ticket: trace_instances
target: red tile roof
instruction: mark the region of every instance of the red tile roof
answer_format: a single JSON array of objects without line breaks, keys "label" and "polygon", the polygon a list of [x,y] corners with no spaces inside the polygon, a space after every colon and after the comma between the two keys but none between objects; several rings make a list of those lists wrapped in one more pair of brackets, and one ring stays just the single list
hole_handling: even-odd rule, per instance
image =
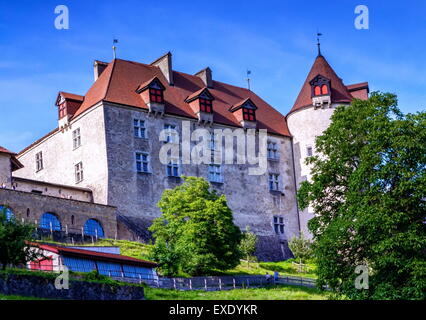
[{"label": "red tile roof", "polygon": [[[136,90],[139,86],[156,76],[166,87],[164,94],[166,105],[166,113],[196,119],[196,116],[185,99],[206,86],[199,76],[173,71],[174,86],[170,86],[159,67],[115,58],[105,69],[86,94],[83,103],[74,115],[74,119],[100,101],[104,101],[131,106],[143,109],[149,109]],[[249,97],[257,107],[256,116],[259,129],[266,129],[271,133],[287,136],[290,136],[284,116],[250,90],[216,81],[213,81],[213,88],[209,88],[209,92],[215,97],[214,108],[215,112],[214,117],[215,122],[240,128],[240,124],[231,112],[229,112],[229,107]]]},{"label": "red tile roof", "polygon": [[40,248],[41,249],[53,252],[60,254],[78,256],[84,258],[96,260],[102,260],[111,262],[124,263],[141,266],[154,268],[159,265],[153,262],[117,254],[106,253],[87,250],[70,248],[48,244],[39,244],[31,243],[31,244]]},{"label": "red tile roof", "polygon": [[318,75],[321,75],[329,79],[331,84],[331,103],[349,103],[352,101],[353,97],[349,91],[349,88],[344,85],[342,81],[337,75],[327,61],[322,55],[318,55],[312,67],[292,108],[289,113],[289,114],[295,111],[311,105],[312,105],[311,88],[310,81]]},{"label": "red tile roof", "polygon": [[12,152],[5,148],[1,146],[0,147],[0,153],[5,153],[13,155],[16,154]]},{"label": "red tile roof", "polygon": [[19,169],[24,167],[20,161],[16,158],[16,153],[12,152],[5,148],[1,146],[0,147],[0,153],[5,153],[11,155],[11,159],[10,157],[12,164],[12,171],[15,171]]},{"label": "red tile roof", "polygon": [[63,96],[65,99],[69,99],[78,101],[82,101],[84,100],[84,96],[79,95],[65,92],[60,91],[62,92],[59,92],[59,94]]}]

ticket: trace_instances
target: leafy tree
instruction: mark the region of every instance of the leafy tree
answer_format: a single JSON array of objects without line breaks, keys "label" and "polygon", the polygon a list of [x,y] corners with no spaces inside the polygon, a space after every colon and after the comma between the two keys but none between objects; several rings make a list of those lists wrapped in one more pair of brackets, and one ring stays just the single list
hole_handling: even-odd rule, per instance
[{"label": "leafy tree", "polygon": [[305,263],[308,259],[312,258],[313,253],[312,252],[312,242],[308,239],[304,237],[303,233],[301,233],[299,237],[293,237],[288,243],[288,245],[294,256],[299,262],[299,273],[302,269],[302,264]]},{"label": "leafy tree", "polygon": [[13,216],[8,219],[6,215],[6,209],[0,210],[0,264],[3,270],[9,265],[16,266],[20,264],[24,264],[29,261],[31,261],[39,257],[40,255],[29,247],[25,242],[33,240],[34,226],[17,221]]},{"label": "leafy tree", "polygon": [[238,249],[241,238],[241,232],[238,227],[234,225],[232,212],[227,205],[225,195],[218,196],[215,191],[210,191],[208,182],[204,178],[183,177],[184,183],[171,190],[165,190],[158,204],[162,212],[161,216],[154,221],[150,229],[155,239],[155,243],[149,257],[158,262],[163,273],[169,275],[173,275],[181,271],[193,275],[199,275],[204,274],[215,269],[224,270],[237,266],[241,255]]},{"label": "leafy tree", "polygon": [[243,235],[240,245],[240,250],[243,256],[245,256],[247,260],[247,265],[249,268],[249,264],[250,260],[254,260],[253,258],[256,250],[256,246],[258,241],[257,235],[250,231],[250,230],[249,226],[246,226],[246,229]]},{"label": "leafy tree", "polygon": [[[323,155],[311,157],[306,161],[312,165],[312,182],[304,182],[299,191],[298,198],[301,208],[312,206],[317,215],[308,224],[314,236],[314,250],[318,264],[319,285],[328,284],[332,290],[354,299],[424,299],[426,290],[426,226],[425,222],[426,176],[426,112],[404,115],[397,107],[397,97],[392,94],[372,93],[368,101],[354,100],[350,106],[337,108],[332,117],[332,124],[316,141],[316,150]],[[358,275],[354,272],[357,265],[367,265],[369,269],[369,290],[355,289],[354,282]]]}]

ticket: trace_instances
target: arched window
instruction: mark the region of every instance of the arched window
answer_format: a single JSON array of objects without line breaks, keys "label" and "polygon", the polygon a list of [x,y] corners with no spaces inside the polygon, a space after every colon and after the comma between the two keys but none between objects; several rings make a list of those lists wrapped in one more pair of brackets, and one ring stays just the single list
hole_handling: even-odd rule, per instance
[{"label": "arched window", "polygon": [[328,94],[328,86],[324,84],[325,85],[322,85],[321,89],[322,95],[324,95]]},{"label": "arched window", "polygon": [[94,236],[100,237],[104,237],[104,231],[101,225],[97,220],[93,219],[88,219],[90,220],[87,220],[84,226],[84,234]]},{"label": "arched window", "polygon": [[315,96],[321,95],[321,90],[320,86],[315,86],[314,91]]},{"label": "arched window", "polygon": [[11,209],[5,206],[1,205],[0,206],[0,214],[2,214],[4,212],[6,215],[6,220],[9,221],[13,218],[14,218],[14,214]]},{"label": "arched window", "polygon": [[44,213],[42,216],[40,223],[40,228],[55,231],[61,231],[61,224],[58,218],[55,214],[51,213]]}]

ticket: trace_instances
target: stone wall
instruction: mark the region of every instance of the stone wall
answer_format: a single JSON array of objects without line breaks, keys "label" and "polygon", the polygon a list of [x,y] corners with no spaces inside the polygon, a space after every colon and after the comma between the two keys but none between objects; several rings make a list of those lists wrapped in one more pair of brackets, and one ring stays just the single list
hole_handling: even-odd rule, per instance
[{"label": "stone wall", "polygon": [[[164,190],[173,188],[182,182],[180,178],[168,177],[166,173],[166,166],[159,161],[159,152],[164,143],[159,140],[159,136],[165,124],[175,125],[177,132],[181,135],[182,121],[189,121],[186,119],[167,115],[162,118],[156,118],[149,116],[146,110],[105,104],[105,112],[106,143],[108,151],[108,164],[109,168],[108,177],[109,204],[117,206],[119,215],[134,218],[141,220],[140,226],[146,226],[161,213],[156,204],[160,199]],[[291,144],[290,138],[276,135],[269,135],[268,139],[277,142],[279,149],[279,159],[268,161],[268,168],[264,175],[257,176],[248,174],[249,164],[222,164],[223,183],[212,183],[213,187],[220,193],[226,195],[230,207],[234,213],[234,221],[242,230],[248,225],[259,237],[259,258],[271,260],[281,260],[289,257],[288,250],[281,248],[281,244],[286,246],[286,240],[298,234],[299,229],[296,203]],[[208,179],[208,165],[183,164],[180,168],[180,175],[203,177]],[[150,173],[136,173],[135,151],[148,152],[150,160]],[[133,119],[145,120],[147,139],[134,137],[133,130]],[[273,225],[273,215],[284,217],[285,233],[284,237],[276,237]],[[268,173],[280,173],[280,192],[269,192]],[[196,121],[191,120],[191,131],[200,128]],[[216,124],[211,129],[224,129],[228,127]]]},{"label": "stone wall", "polygon": [[84,281],[70,280],[69,285],[69,289],[64,289],[60,290],[56,289],[54,284],[55,280],[54,274],[48,277],[22,274],[9,274],[0,272],[0,293],[6,295],[17,295],[41,298],[52,299],[90,300],[144,300],[144,288],[140,286],[122,286]]},{"label": "stone wall", "polygon": [[11,158],[10,154],[2,153],[0,153],[0,188],[3,184],[7,187],[11,186],[11,175],[12,170],[11,165]]},{"label": "stone wall", "polygon": [[115,207],[74,200],[60,198],[20,191],[7,189],[0,189],[0,205],[8,206],[12,211],[17,219],[27,221],[39,225],[42,214],[46,212],[54,213],[59,218],[63,230],[67,229],[70,232],[80,233],[85,223],[89,219],[95,219],[100,222],[104,230],[106,238],[114,238],[117,232],[116,211]]}]

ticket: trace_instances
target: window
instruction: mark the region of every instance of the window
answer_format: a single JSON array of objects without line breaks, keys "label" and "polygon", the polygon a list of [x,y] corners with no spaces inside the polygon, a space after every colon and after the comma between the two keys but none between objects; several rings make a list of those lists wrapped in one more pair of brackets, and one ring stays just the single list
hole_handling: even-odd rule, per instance
[{"label": "window", "polygon": [[44,213],[42,216],[40,223],[40,228],[49,230],[54,231],[61,231],[61,224],[58,218],[55,214],[51,213]]},{"label": "window", "polygon": [[267,147],[267,157],[270,159],[278,159],[278,150],[277,143],[273,142],[268,142]]},{"label": "window", "polygon": [[179,161],[177,160],[171,160],[167,165],[166,170],[167,176],[174,177],[179,177]]},{"label": "window", "polygon": [[75,165],[75,178],[77,184],[83,180],[83,166],[82,162],[79,162],[79,163]]},{"label": "window", "polygon": [[164,124],[164,129],[166,132],[166,141],[164,142],[171,143],[177,143],[178,137],[177,136],[176,127],[175,125],[167,124],[165,126]]},{"label": "window", "polygon": [[322,85],[321,89],[322,95],[327,95],[328,93],[328,86],[324,84],[325,85]]},{"label": "window", "polygon": [[76,258],[67,256],[63,256],[63,261],[64,265],[68,267],[70,271],[79,272],[89,272],[97,269],[94,261],[86,259]]},{"label": "window", "polygon": [[136,153],[136,168],[137,172],[144,173],[148,173],[149,171],[149,157],[147,153],[137,152]]},{"label": "window", "polygon": [[317,96],[321,95],[321,90],[320,86],[315,86],[314,91],[315,96]]},{"label": "window", "polygon": [[73,138],[73,149],[76,149],[81,146],[81,141],[80,128],[77,129],[72,132]]},{"label": "window", "polygon": [[36,163],[36,172],[37,172],[43,169],[43,158],[41,150],[40,152],[39,152],[35,155]]},{"label": "window", "polygon": [[84,226],[84,234],[87,235],[99,237],[104,237],[104,231],[101,225],[97,220],[93,219],[88,219],[90,220],[87,220]]},{"label": "window", "polygon": [[0,205],[0,214],[5,214],[6,216],[6,220],[9,221],[13,218],[14,218],[14,214],[11,209],[2,205]]},{"label": "window", "polygon": [[163,103],[164,103],[163,90],[159,89],[150,88],[149,90],[150,96],[150,102]]},{"label": "window", "polygon": [[243,119],[247,121],[254,121],[256,120],[255,115],[255,110],[253,109],[243,108]]},{"label": "window", "polygon": [[279,174],[269,174],[269,189],[274,191],[278,191],[279,189]]},{"label": "window", "polygon": [[284,234],[284,221],[283,217],[278,216],[274,216],[273,219],[274,229],[275,233],[279,235],[280,234]]},{"label": "window", "polygon": [[208,171],[209,181],[212,182],[221,183],[223,182],[221,169],[221,165],[214,164],[210,164],[209,167]]},{"label": "window", "polygon": [[213,131],[212,133],[211,131],[210,135],[210,139],[209,143],[210,149],[211,151],[215,151],[217,148],[217,141],[216,136]]},{"label": "window", "polygon": [[96,261],[98,272],[103,275],[107,276],[118,277],[122,277],[123,274],[121,265],[117,263],[106,262]]},{"label": "window", "polygon": [[205,98],[200,98],[199,101],[200,107],[200,111],[210,113],[213,111],[212,106],[212,100],[204,99]]},{"label": "window", "polygon": [[313,148],[310,146],[309,145],[306,149],[306,151],[307,157],[311,157],[313,154]]},{"label": "window", "polygon": [[146,138],[146,134],[145,121],[137,119],[134,119],[134,136],[138,138]]},{"label": "window", "polygon": [[66,107],[65,103],[62,103],[59,107],[59,119],[63,118],[66,114]]}]

